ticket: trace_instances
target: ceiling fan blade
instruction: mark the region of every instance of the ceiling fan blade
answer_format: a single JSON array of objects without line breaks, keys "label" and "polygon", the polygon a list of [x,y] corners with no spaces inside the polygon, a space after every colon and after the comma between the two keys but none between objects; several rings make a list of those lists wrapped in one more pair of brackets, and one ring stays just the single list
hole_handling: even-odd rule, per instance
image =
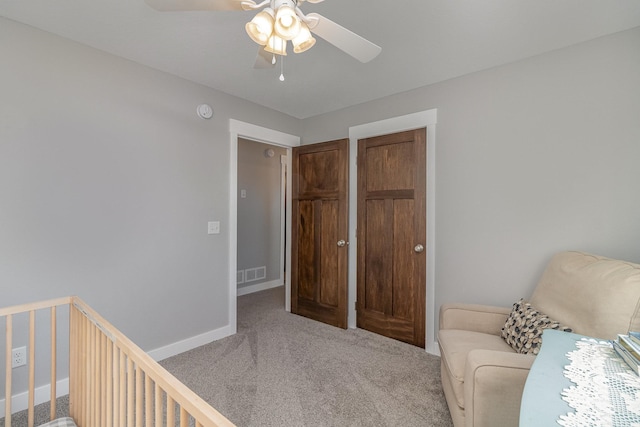
[{"label": "ceiling fan blade", "polygon": [[267,52],[263,47],[259,49],[256,58],[254,66],[255,69],[265,69],[272,68],[276,65],[273,60],[274,58],[274,54]]},{"label": "ceiling fan blade", "polygon": [[364,63],[371,61],[381,52],[382,48],[325,17],[316,13],[309,13],[306,16],[310,30],[317,35],[360,61]]},{"label": "ceiling fan blade", "polygon": [[243,0],[144,0],[151,7],[159,11],[237,11],[244,10],[242,6]]}]

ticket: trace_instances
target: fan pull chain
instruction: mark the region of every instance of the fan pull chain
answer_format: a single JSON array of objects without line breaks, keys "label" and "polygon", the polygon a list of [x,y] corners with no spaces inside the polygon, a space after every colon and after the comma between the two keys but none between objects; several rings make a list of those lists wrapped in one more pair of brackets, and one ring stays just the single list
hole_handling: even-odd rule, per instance
[{"label": "fan pull chain", "polygon": [[281,56],[281,74],[279,78],[279,79],[282,83],[285,79],[284,72],[284,56]]}]

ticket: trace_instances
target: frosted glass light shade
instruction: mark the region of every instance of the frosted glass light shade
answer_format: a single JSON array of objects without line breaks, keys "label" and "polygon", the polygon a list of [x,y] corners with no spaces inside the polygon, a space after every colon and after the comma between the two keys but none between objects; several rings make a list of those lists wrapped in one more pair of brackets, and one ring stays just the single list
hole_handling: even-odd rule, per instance
[{"label": "frosted glass light shade", "polygon": [[285,40],[292,40],[297,36],[301,28],[301,22],[299,18],[291,7],[284,5],[277,10],[275,18],[274,30],[279,37]]},{"label": "frosted glass light shade", "polygon": [[312,36],[308,27],[306,24],[302,23],[300,31],[298,35],[292,41],[294,48],[294,53],[301,53],[309,49],[315,45],[316,39]]},{"label": "frosted glass light shade", "polygon": [[287,56],[286,47],[287,41],[281,38],[274,34],[269,38],[265,47],[265,51],[279,55],[283,56]]},{"label": "frosted glass light shade", "polygon": [[250,22],[246,24],[245,28],[250,38],[259,45],[266,45],[273,31],[274,21],[273,11],[269,8],[267,8],[257,14]]}]

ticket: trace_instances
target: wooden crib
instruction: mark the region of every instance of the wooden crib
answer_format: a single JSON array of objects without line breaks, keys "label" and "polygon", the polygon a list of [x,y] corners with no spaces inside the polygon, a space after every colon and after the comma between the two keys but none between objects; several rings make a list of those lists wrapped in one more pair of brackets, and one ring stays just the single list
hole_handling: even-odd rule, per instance
[{"label": "wooden crib", "polygon": [[69,415],[78,427],[108,427],[213,426],[233,426],[233,424],[178,380],[79,298],[72,296],[58,299],[0,309],[0,320],[5,319],[6,328],[5,345],[6,368],[5,395],[5,427],[11,427],[12,399],[12,350],[14,342],[14,315],[28,316],[28,333],[27,356],[28,378],[28,427],[34,426],[34,402],[36,375],[36,352],[46,350],[37,345],[42,334],[40,329],[36,335],[36,314],[42,319],[42,310],[50,321],[45,329],[49,329],[47,343],[50,353],[50,417],[52,421],[56,416],[56,367],[59,361],[58,328],[61,307],[68,311],[69,371]]}]

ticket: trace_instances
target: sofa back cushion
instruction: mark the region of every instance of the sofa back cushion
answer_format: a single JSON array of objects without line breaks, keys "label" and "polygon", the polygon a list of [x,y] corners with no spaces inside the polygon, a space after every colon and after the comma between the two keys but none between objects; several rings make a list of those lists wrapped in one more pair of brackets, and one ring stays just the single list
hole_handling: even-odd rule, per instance
[{"label": "sofa back cushion", "polygon": [[575,333],[606,339],[615,339],[617,334],[640,330],[640,265],[579,252],[563,252],[554,256],[549,263],[529,301],[535,307],[549,316],[573,329]]}]

